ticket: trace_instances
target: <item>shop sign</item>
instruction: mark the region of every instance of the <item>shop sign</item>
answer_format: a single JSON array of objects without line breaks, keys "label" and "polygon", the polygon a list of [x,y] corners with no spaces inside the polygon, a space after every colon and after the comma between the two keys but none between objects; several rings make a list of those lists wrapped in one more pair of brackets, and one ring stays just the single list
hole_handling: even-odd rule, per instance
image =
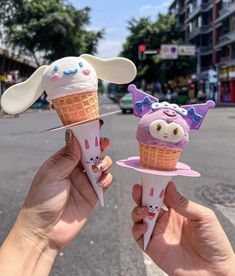
[{"label": "shop sign", "polygon": [[220,69],[219,72],[219,78],[223,81],[227,81],[229,76],[228,75],[228,68],[222,68],[224,69]]},{"label": "shop sign", "polygon": [[230,79],[234,79],[235,77],[235,67],[230,67],[229,70],[229,77]]},{"label": "shop sign", "polygon": [[189,45],[180,45],[178,49],[178,54],[184,56],[195,56],[196,50],[195,46]]}]

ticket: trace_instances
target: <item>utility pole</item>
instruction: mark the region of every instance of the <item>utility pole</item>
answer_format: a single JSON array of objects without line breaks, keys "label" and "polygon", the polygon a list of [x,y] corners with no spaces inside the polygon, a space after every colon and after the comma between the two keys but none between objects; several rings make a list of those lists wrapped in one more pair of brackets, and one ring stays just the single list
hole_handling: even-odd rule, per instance
[{"label": "utility pole", "polygon": [[198,47],[197,50],[197,74],[200,79],[201,67],[201,62],[200,51],[200,47]]}]

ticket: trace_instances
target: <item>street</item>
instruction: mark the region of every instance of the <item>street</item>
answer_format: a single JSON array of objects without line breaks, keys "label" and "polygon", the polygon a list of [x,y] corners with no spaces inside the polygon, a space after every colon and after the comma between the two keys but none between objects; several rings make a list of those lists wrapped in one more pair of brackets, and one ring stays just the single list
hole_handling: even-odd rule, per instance
[{"label": "street", "polygon": [[[58,257],[51,275],[86,276],[145,276],[163,275],[141,252],[132,239],[131,230],[132,225],[130,217],[134,204],[131,198],[131,188],[133,183],[139,183],[139,177],[137,172],[119,167],[115,164],[116,160],[138,155],[138,147],[135,136],[138,119],[131,114],[125,115],[120,114],[105,118],[101,136],[108,136],[111,140],[111,148],[107,153],[113,160],[114,164],[112,170],[114,178],[113,185],[105,196],[105,208],[98,206],[95,210],[89,222],[80,234]],[[202,174],[200,178],[175,177],[174,179],[180,192],[190,199],[210,207],[215,211],[229,238],[235,250],[235,167],[234,163],[235,155],[235,108],[218,108],[210,111],[200,131],[191,133],[190,142],[181,155],[181,160]],[[1,178],[0,185],[0,242],[2,242],[10,229],[25,198],[33,177],[41,164],[53,153],[64,145],[64,131],[40,133],[41,131],[61,124],[54,111],[45,111],[21,114],[19,118],[10,117],[0,118],[0,174]],[[115,110],[119,108],[106,99],[102,99],[100,109],[104,112]]]}]

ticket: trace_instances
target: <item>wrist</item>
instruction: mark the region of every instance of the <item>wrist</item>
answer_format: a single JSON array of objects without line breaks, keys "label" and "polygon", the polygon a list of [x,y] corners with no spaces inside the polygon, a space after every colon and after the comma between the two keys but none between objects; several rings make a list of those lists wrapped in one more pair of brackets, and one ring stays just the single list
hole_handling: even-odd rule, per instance
[{"label": "wrist", "polygon": [[39,226],[36,230],[26,217],[25,219],[25,214],[22,214],[22,212],[20,212],[15,223],[15,224],[12,229],[12,236],[18,239],[30,249],[30,248],[34,248],[36,250],[42,255],[42,254],[50,259],[54,260],[56,256],[57,256],[59,252],[59,248],[54,245],[48,238],[45,231],[43,231]]},{"label": "wrist", "polygon": [[19,216],[13,227],[2,245],[0,249],[0,275],[41,275],[39,274],[34,274],[34,272],[39,270],[39,267],[44,265],[43,270],[47,269],[48,273],[52,266],[59,251],[57,248],[50,244],[50,242],[43,235],[39,234],[34,231],[31,232],[30,226],[27,230],[27,222],[25,225]]}]

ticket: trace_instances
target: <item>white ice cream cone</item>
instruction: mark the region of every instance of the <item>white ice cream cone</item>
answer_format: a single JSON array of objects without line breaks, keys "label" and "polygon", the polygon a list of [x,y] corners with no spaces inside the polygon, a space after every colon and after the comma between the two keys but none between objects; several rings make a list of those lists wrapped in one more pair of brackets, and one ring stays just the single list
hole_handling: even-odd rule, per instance
[{"label": "white ice cream cone", "polygon": [[147,218],[144,219],[144,223],[148,224],[147,225],[147,231],[144,235],[144,250],[146,250],[148,244],[150,239],[156,222],[158,217],[159,211],[160,211],[163,204],[163,202],[165,194],[165,190],[168,184],[172,177],[173,176],[167,176],[157,175],[146,173],[141,172],[141,176],[142,192],[143,190],[142,197],[142,205],[148,207],[148,214]]},{"label": "white ice cream cone", "polygon": [[101,155],[100,142],[99,120],[95,120],[90,122],[78,125],[71,128],[75,136],[79,142],[81,147],[82,155],[81,160],[87,175],[96,193],[102,207],[104,206],[103,189],[97,183],[101,175],[101,173],[96,166],[96,164],[99,159]]}]

